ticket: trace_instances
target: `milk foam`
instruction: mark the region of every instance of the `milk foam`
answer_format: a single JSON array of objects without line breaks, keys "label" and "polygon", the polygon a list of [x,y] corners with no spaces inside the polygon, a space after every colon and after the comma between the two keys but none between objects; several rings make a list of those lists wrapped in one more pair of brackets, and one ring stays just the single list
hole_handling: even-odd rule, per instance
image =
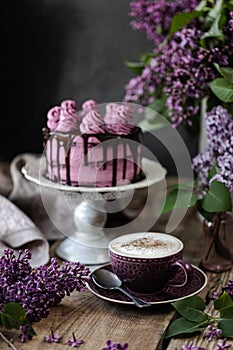
[{"label": "milk foam", "polygon": [[136,234],[126,235],[122,237],[119,237],[111,242],[110,249],[114,252],[126,256],[138,257],[143,258],[158,258],[170,255],[180,251],[183,247],[183,243],[171,235],[155,233],[148,234],[142,233],[144,234]]}]

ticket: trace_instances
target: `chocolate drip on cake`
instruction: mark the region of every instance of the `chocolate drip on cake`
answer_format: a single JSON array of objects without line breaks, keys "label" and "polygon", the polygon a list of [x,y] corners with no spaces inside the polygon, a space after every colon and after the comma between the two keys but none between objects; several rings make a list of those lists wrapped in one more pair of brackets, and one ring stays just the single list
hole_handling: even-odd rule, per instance
[{"label": "chocolate drip on cake", "polygon": [[[71,179],[71,174],[70,172],[71,166],[70,162],[71,150],[74,138],[78,136],[83,138],[83,157],[85,166],[89,166],[88,150],[97,145],[102,144],[102,161],[103,163],[102,170],[107,170],[108,166],[107,153],[108,145],[104,142],[114,140],[112,147],[113,156],[112,163],[112,175],[111,186],[117,186],[118,152],[118,148],[121,144],[123,148],[123,161],[122,180],[126,179],[127,165],[128,162],[127,157],[127,146],[129,147],[134,165],[133,177],[131,181],[132,183],[141,180],[144,176],[142,170],[138,168],[137,160],[138,154],[137,147],[131,144],[131,140],[138,143],[138,148],[142,141],[142,133],[140,127],[134,127],[129,135],[121,135],[111,134],[107,132],[104,134],[84,134],[80,135],[78,131],[70,133],[58,132],[53,132],[49,133],[48,129],[44,128],[43,131],[44,141],[47,147],[49,147],[49,159],[46,151],[47,168],[45,176],[52,181],[65,184],[72,186],[78,186],[83,184],[79,184],[78,179]],[[53,140],[56,140],[56,164],[54,164],[53,157]],[[65,157],[65,164],[63,165],[60,157],[62,148],[64,149]],[[66,178],[65,180],[61,173],[64,166],[66,170]],[[51,169],[49,176],[48,166]],[[93,143],[93,139],[96,139],[96,143]],[[55,166],[57,170],[57,174],[55,174]]]}]

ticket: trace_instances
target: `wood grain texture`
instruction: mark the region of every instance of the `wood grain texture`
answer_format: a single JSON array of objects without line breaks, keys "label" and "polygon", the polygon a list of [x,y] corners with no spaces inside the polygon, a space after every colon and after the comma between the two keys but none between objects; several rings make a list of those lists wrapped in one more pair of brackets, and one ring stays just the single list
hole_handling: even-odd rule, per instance
[{"label": "wood grain texture", "polygon": [[[174,311],[170,306],[162,307],[155,307],[144,309],[138,309],[133,306],[118,305],[99,299],[87,291],[81,293],[75,292],[70,296],[65,298],[60,305],[52,309],[47,319],[44,319],[39,322],[34,324],[34,328],[37,334],[32,340],[22,345],[15,332],[4,332],[4,334],[14,340],[14,345],[20,350],[35,350],[48,349],[50,345],[44,342],[44,336],[52,329],[62,335],[61,344],[52,344],[54,348],[67,350],[71,348],[67,345],[62,345],[69,337],[70,339],[73,331],[77,338],[81,338],[86,342],[79,348],[83,350],[101,350],[105,345],[107,340],[110,339],[116,342],[128,342],[131,349],[140,349],[155,350],[167,326],[174,315]],[[0,339],[0,349],[9,349]]]}]

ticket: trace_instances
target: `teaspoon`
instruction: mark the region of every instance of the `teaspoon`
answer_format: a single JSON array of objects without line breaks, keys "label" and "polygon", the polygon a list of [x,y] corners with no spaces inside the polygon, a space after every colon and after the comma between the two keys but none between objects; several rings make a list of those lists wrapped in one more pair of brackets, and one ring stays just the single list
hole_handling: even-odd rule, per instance
[{"label": "teaspoon", "polygon": [[92,274],[92,279],[97,286],[104,289],[112,290],[116,289],[120,291],[126,295],[133,301],[136,306],[141,308],[144,307],[150,306],[152,305],[148,302],[144,301],[132,295],[127,291],[120,286],[122,286],[122,282],[118,277],[117,275],[110,271],[105,269],[101,269],[94,271]]}]

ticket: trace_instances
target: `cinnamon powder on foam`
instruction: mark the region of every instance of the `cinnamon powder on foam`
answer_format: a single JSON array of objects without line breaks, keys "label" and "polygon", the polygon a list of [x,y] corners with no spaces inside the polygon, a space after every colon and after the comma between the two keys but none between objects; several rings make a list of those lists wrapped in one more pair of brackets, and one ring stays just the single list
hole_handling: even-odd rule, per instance
[{"label": "cinnamon powder on foam", "polygon": [[128,248],[132,247],[145,248],[151,248],[166,247],[167,245],[168,244],[159,240],[152,239],[145,237],[144,238],[136,239],[129,242],[122,243],[121,246],[122,247]]}]

